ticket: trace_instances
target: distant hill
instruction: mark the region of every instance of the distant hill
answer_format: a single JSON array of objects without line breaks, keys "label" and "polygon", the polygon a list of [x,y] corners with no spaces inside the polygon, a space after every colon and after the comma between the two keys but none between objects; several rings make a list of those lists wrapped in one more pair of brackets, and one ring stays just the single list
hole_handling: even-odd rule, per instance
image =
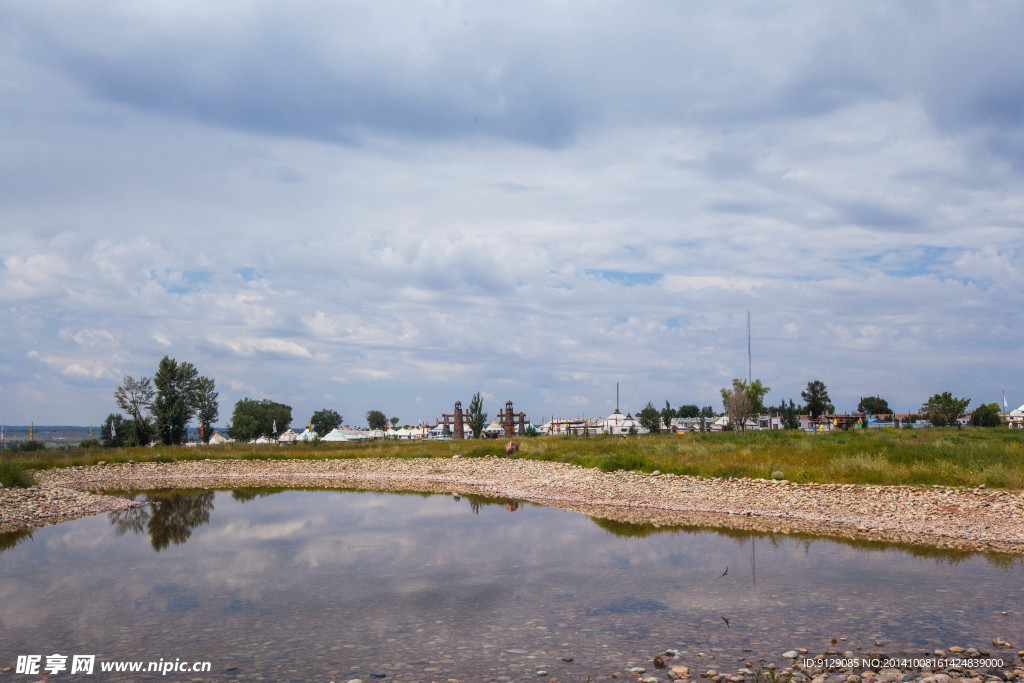
[{"label": "distant hill", "polygon": [[[35,425],[33,431],[33,439],[49,445],[74,445],[89,438],[90,426],[60,425]],[[3,425],[4,440],[7,444],[28,440],[30,429],[28,425]],[[198,440],[198,429],[190,426],[188,433],[191,440]],[[100,432],[101,424],[95,424],[93,428],[93,438],[100,439]],[[213,429],[223,431],[219,426]]]}]

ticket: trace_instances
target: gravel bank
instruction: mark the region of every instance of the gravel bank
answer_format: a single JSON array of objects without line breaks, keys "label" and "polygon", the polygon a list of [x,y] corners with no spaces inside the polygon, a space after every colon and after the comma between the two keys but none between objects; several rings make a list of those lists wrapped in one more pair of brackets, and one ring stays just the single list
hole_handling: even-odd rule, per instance
[{"label": "gravel bank", "polygon": [[222,460],[65,468],[37,473],[38,486],[30,490],[0,489],[0,531],[25,529],[132,506],[122,499],[85,493],[91,491],[172,488],[224,488],[250,486],[312,487],[476,493],[536,502],[620,521],[647,522],[662,525],[706,525],[789,533],[807,533],[985,551],[1024,553],[1024,497],[1021,492],[980,489],[799,484],[754,479],[704,479],[666,474],[607,473],[559,463],[489,457],[477,459],[385,459],[254,461]]}]

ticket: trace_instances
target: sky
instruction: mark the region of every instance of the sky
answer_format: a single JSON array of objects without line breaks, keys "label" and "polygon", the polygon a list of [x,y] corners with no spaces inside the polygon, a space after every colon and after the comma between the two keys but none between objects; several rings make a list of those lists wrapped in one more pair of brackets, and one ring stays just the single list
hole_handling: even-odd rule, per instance
[{"label": "sky", "polygon": [[243,396],[290,404],[296,425],[326,407],[358,426],[372,408],[407,423],[430,422],[479,391],[492,418],[508,399],[530,418],[607,415],[615,408],[617,381],[622,412],[636,412],[648,402],[721,406],[720,389],[750,373],[771,388],[765,402],[797,401],[810,380],[823,380],[838,411],[855,410],[860,396],[880,395],[898,412],[913,411],[939,391],[982,402],[1024,403],[1024,40],[1024,5],[1013,2],[517,2],[77,2],[0,2],[0,420],[7,424],[88,424],[116,410],[112,393],[125,375],[152,376],[163,355],[189,362],[217,382],[222,425]]}]

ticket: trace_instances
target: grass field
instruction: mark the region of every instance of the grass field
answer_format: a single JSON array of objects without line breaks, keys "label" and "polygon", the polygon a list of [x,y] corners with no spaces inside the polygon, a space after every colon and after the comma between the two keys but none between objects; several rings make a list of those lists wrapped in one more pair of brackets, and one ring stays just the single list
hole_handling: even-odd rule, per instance
[{"label": "grass field", "polygon": [[[539,437],[518,439],[521,449],[518,458],[571,463],[608,471],[620,469],[714,477],[770,478],[775,472],[794,482],[975,486],[984,484],[992,488],[1024,489],[1024,433],[1003,428],[876,430],[815,434],[791,431],[638,436],[627,439],[605,436],[585,438]],[[505,440],[427,442],[390,440],[365,443],[262,445],[228,445],[204,447],[164,447],[102,450],[73,448],[5,454],[0,470],[4,485],[25,485],[24,470],[61,466],[88,465],[99,462],[164,461],[216,458],[253,459],[398,457],[402,458],[503,455]]]}]

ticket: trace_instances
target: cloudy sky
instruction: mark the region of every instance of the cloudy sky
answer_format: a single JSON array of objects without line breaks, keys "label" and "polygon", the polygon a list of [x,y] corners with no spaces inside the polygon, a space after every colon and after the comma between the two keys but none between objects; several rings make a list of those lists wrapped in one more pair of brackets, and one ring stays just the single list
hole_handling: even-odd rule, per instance
[{"label": "cloudy sky", "polygon": [[1024,6],[1019,3],[415,2],[0,2],[0,420],[8,424],[88,424],[115,410],[111,393],[124,375],[152,375],[162,355],[189,361],[218,383],[223,424],[239,397],[267,398],[290,404],[297,424],[325,406],[357,425],[371,408],[410,422],[432,419],[480,390],[492,417],[507,399],[530,416],[609,414],[621,381],[623,412],[669,402],[720,405],[719,389],[747,373],[746,312],[752,320],[752,375],[771,387],[768,403],[795,398],[811,379],[824,380],[839,411],[855,409],[859,396],[879,394],[899,411],[915,409],[936,391],[1019,406],[1024,400],[1024,41]]}]

